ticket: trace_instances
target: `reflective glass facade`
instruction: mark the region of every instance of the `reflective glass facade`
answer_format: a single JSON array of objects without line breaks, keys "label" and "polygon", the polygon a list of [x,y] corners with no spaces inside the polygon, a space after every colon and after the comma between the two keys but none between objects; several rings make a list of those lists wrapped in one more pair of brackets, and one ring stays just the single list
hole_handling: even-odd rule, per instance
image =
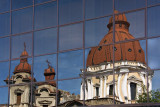
[{"label": "reflective glass facade", "polygon": [[[62,107],[75,106],[90,106],[94,105],[117,106],[124,106],[133,105],[139,106],[146,105],[159,106],[160,104],[160,49],[159,45],[160,37],[160,12],[160,0],[0,0],[0,106],[8,107],[45,107],[58,106]],[[126,86],[128,88],[122,88]]]}]

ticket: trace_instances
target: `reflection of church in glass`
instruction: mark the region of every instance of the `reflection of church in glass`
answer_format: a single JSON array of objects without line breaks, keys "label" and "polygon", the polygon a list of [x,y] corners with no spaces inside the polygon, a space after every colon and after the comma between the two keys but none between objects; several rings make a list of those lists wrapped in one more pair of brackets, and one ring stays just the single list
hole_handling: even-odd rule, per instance
[{"label": "reflection of church in glass", "polygon": [[[85,98],[85,105],[98,105],[113,104],[113,87],[114,89],[113,82],[113,68],[114,65],[115,76],[115,100],[116,104],[125,103],[134,103],[139,94],[143,93],[142,87],[147,87],[147,75],[145,71],[147,67],[145,63],[145,55],[143,50],[140,45],[139,41],[131,41],[123,43],[115,44],[114,49],[114,53],[115,57],[113,58],[113,17],[111,17],[107,26],[109,30],[108,34],[101,40],[99,46],[91,48],[91,49],[88,55],[86,65],[87,69],[81,72],[88,76],[83,84],[83,81],[80,87],[80,96],[78,95],[71,94],[67,91],[58,89],[57,92],[57,99],[56,96],[56,83],[53,81],[55,76],[55,72],[53,67],[48,63],[48,68],[44,71],[45,80],[47,81],[43,82],[37,83],[30,88],[30,83],[32,79],[35,83],[36,79],[31,77],[31,66],[27,60],[28,54],[25,48],[20,57],[20,63],[16,66],[12,76],[9,81],[9,76],[5,81],[8,85],[8,81],[11,85],[10,90],[10,107],[29,107],[31,102],[32,102],[35,107],[50,107],[56,105],[56,99],[60,107],[77,106],[83,106],[83,98]],[[126,40],[135,39],[129,32],[129,23],[126,18],[125,14],[115,15],[115,41],[118,42]],[[148,74],[149,90],[150,92],[152,89],[152,77],[154,72],[150,71]],[[29,84],[20,85],[20,83],[27,83]],[[84,97],[83,86],[85,90],[85,95]],[[113,65],[113,59],[116,63]],[[115,13],[119,13],[116,10]],[[31,94],[34,96],[31,98]],[[137,72],[130,72],[135,71]]]},{"label": "reflection of church in glass", "polygon": [[[35,84],[32,85],[32,89],[29,83],[30,83],[32,79],[34,83],[37,80],[31,76],[31,66],[28,62],[28,54],[25,48],[21,55],[20,58],[20,62],[15,68],[13,74],[15,74],[11,76],[10,81],[8,76],[6,80],[3,80],[8,84],[9,81],[12,86],[10,86],[10,102],[9,106],[12,107],[30,107],[31,100],[32,100],[33,105],[36,107],[48,107],[55,106],[56,102],[56,83],[57,82],[53,81],[55,77],[55,72],[54,68],[50,65],[49,61],[47,59],[48,66],[47,70],[46,68],[44,74],[45,78],[45,82],[39,82]],[[72,95],[68,92],[63,90],[58,90],[58,99],[57,97],[58,103],[62,103],[68,101],[68,100],[72,100],[79,99],[79,97],[74,95]],[[32,98],[31,98],[31,94],[32,94]],[[25,43],[24,46],[25,47]]]},{"label": "reflection of church in glass", "polygon": [[[147,75],[145,71],[147,67],[145,63],[145,55],[143,50],[140,45],[139,41],[130,41],[128,42],[115,44],[114,49],[114,55],[115,65],[114,63],[115,70],[114,68],[115,73],[115,97],[116,101],[118,101],[126,103],[134,103],[139,94],[141,94],[143,90],[142,89],[143,87],[147,87]],[[85,82],[85,98],[88,102],[91,99],[96,99],[113,98],[113,66],[113,44],[112,46],[113,40],[113,17],[111,17],[107,26],[109,28],[109,32],[105,36],[100,42],[99,47],[95,47],[90,50],[88,55],[86,64],[87,68],[87,70],[83,71],[87,75],[92,76],[87,78]],[[118,42],[126,40],[134,39],[134,38],[129,32],[129,27],[130,25],[126,18],[125,14],[117,14],[118,12],[119,11],[115,11],[116,15],[115,16],[115,42]],[[152,77],[154,72],[150,71],[148,74],[149,90],[150,92],[152,89]],[[83,83],[81,86],[81,101],[83,98],[83,90],[82,92]],[[106,73],[106,74],[99,76],[97,76],[104,73]],[[98,75],[94,78],[93,75]],[[130,72],[132,71],[137,71],[135,72]],[[101,46],[104,45],[106,46]]]}]

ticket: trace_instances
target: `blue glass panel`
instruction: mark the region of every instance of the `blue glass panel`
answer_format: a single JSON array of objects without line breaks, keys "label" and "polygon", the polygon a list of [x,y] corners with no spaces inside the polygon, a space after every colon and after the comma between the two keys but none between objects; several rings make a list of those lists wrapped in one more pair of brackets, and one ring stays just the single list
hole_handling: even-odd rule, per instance
[{"label": "blue glass panel", "polygon": [[10,13],[5,13],[7,14],[0,14],[0,36],[2,36],[9,35],[10,31]]},{"label": "blue glass panel", "polygon": [[146,40],[139,40],[140,45],[144,52],[145,56],[145,60],[146,62],[146,58],[149,56],[146,56]]},{"label": "blue glass panel", "polygon": [[57,62],[56,58],[57,60],[56,55],[57,54],[52,54],[54,55],[49,55],[37,57],[34,57],[34,71],[33,69],[35,79],[38,81],[45,81],[45,76],[44,75],[45,69],[48,69],[48,63],[46,61],[48,60],[50,62],[50,66],[52,66],[55,71],[55,76],[54,80],[56,80],[56,74],[57,76],[56,71],[56,67],[57,63],[55,62]]},{"label": "blue glass panel", "polygon": [[29,56],[31,56],[32,48],[32,34],[30,33],[28,34],[20,35],[16,36],[12,36],[12,48],[11,46],[12,50],[11,48],[12,52],[11,57],[14,58],[19,58],[21,54],[24,50],[24,41],[26,45],[26,51],[27,51]]},{"label": "blue glass panel", "polygon": [[35,9],[35,29],[39,29],[52,26],[56,26],[57,24],[57,2],[54,1],[54,2],[49,3],[41,5],[36,6]]},{"label": "blue glass panel", "polygon": [[35,0],[35,4],[41,3],[49,1],[57,1],[55,0]]},{"label": "blue glass panel", "polygon": [[159,44],[160,38],[156,38],[152,39],[148,39],[148,64],[151,69],[160,69],[160,49]]},{"label": "blue glass panel", "polygon": [[147,0],[147,4],[150,5],[155,5],[160,3],[160,0]]},{"label": "blue glass panel", "polygon": [[145,0],[115,0],[115,9],[121,12],[131,10],[145,7]]},{"label": "blue glass panel", "polygon": [[[0,96],[1,94],[0,99],[0,104],[5,104],[6,107],[7,107],[8,101],[8,87],[2,87],[4,88],[0,88]],[[3,107],[3,106],[2,105],[2,107]]]},{"label": "blue glass panel", "polygon": [[0,65],[0,71],[1,69],[0,74],[0,86],[3,86],[8,84],[3,80],[7,80],[7,78],[9,75],[9,62],[1,62]]},{"label": "blue glass panel", "polygon": [[76,48],[81,48],[83,45],[83,24],[81,23],[77,24],[75,24],[67,26],[61,27],[60,26],[59,33],[60,31],[59,36],[59,48],[60,50],[64,50]]},{"label": "blue glass panel", "polygon": [[5,38],[0,38],[0,60],[5,60],[9,59],[9,47],[10,49],[9,45],[10,47],[10,42],[9,37]]},{"label": "blue glass panel", "polygon": [[58,89],[63,90],[64,90],[64,93],[63,94],[67,96],[67,95],[68,93],[68,97],[66,97],[65,101],[66,100],[70,100],[69,96],[72,95],[78,95],[79,94],[80,96],[80,89],[81,83],[81,79],[72,79],[72,80],[58,81]]},{"label": "blue glass panel", "polygon": [[107,33],[108,32],[107,23],[109,22],[109,18],[103,18],[94,20],[88,21],[86,21],[85,28],[85,47],[89,47],[98,45],[102,39]]},{"label": "blue glass panel", "polygon": [[[152,83],[152,91],[158,91],[156,90],[160,91],[160,87],[159,83],[160,79],[159,77],[160,75],[160,71],[153,71],[155,72],[151,71],[147,71],[149,72],[153,72],[152,81],[151,79]],[[150,78],[148,79],[150,80]],[[149,82],[150,82],[151,81],[149,81]],[[150,90],[149,89],[149,91],[150,91]]]},{"label": "blue glass panel", "polygon": [[3,12],[11,10],[10,9],[10,0],[0,0],[0,12]]},{"label": "blue glass panel", "polygon": [[25,7],[33,5],[33,0],[12,0],[12,9],[16,9]]},{"label": "blue glass panel", "polygon": [[51,28],[53,29],[48,29],[40,31],[35,32],[34,35],[34,54],[36,55],[40,54],[44,54],[49,53],[56,52],[57,48],[57,28]]},{"label": "blue glass panel", "polygon": [[148,15],[147,13],[148,17],[147,15],[148,19],[148,25],[147,23],[148,27],[148,31],[147,29],[148,33],[148,36],[159,36],[160,34],[159,30],[160,26],[160,17],[159,19],[160,15],[159,13],[160,9],[160,6],[158,6],[154,7],[148,8]]},{"label": "blue glass panel", "polygon": [[113,10],[113,1],[111,0],[85,0],[85,17],[86,19],[91,18],[102,16],[103,16],[107,15],[112,14]]},{"label": "blue glass panel", "polygon": [[139,10],[141,11],[130,12],[132,13],[127,13],[125,14],[128,22],[130,23],[129,32],[134,38],[138,38],[146,36],[145,35],[145,11],[143,10]]},{"label": "blue glass panel", "polygon": [[64,24],[74,22],[83,20],[83,7],[82,9],[83,5],[83,0],[59,0],[59,24]]},{"label": "blue glass panel", "polygon": [[23,9],[18,11],[13,11],[12,16],[12,34],[25,32],[30,31],[32,30],[33,20],[33,8],[25,8],[27,9]]},{"label": "blue glass panel", "polygon": [[64,53],[60,53],[58,59],[58,79],[71,78],[75,77],[79,77],[79,74],[82,72],[79,70],[83,68],[83,50],[79,50],[77,51],[71,51]]}]

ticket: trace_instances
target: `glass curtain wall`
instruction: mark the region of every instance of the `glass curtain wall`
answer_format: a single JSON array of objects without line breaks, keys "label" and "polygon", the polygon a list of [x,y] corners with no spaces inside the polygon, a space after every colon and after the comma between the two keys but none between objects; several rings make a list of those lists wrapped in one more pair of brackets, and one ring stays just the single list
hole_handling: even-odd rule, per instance
[{"label": "glass curtain wall", "polygon": [[0,96],[0,106],[20,107],[49,107],[54,106],[58,107],[81,106],[133,106],[149,105],[148,106],[160,105],[160,86],[159,82],[160,68],[160,49],[159,45],[160,37],[160,31],[158,30],[160,26],[160,0],[0,0]]}]

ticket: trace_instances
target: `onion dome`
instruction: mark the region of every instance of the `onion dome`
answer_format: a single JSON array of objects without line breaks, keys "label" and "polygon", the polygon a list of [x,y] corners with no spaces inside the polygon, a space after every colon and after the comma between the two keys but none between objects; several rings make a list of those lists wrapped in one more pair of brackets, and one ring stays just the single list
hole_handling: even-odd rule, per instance
[{"label": "onion dome", "polygon": [[18,73],[23,72],[31,74],[31,65],[29,64],[27,58],[28,60],[27,56],[28,58],[28,52],[27,54],[25,43],[24,44],[24,50],[21,55],[20,58],[20,64],[16,66],[14,72],[13,71],[14,74]]},{"label": "onion dome", "polygon": [[[112,44],[113,42],[113,17],[111,17],[107,26],[109,29],[109,31],[100,42],[98,47],[92,47],[88,55],[87,60],[86,66],[88,67],[89,66],[97,65],[108,62],[112,62],[113,60],[113,45],[106,45],[108,44]],[[135,61],[143,63],[145,63],[145,55],[143,50],[140,45],[139,41],[138,40],[136,41],[132,41],[123,43],[115,44],[114,51],[115,57],[114,55],[115,62],[120,61]],[[133,39],[135,38],[129,33],[129,22],[127,22],[127,18],[126,18],[125,14],[118,14],[118,11],[115,11],[116,15],[115,16],[115,42],[116,42]]]},{"label": "onion dome", "polygon": [[44,72],[45,80],[50,82],[47,82],[51,85],[55,85],[57,84],[53,81],[49,81],[52,80],[54,80],[55,76],[55,71],[53,67],[51,66],[49,61],[48,60],[46,61],[48,64],[48,68],[44,70],[46,71]]},{"label": "onion dome", "polygon": [[21,57],[28,56],[28,52],[25,50],[21,53]]}]

